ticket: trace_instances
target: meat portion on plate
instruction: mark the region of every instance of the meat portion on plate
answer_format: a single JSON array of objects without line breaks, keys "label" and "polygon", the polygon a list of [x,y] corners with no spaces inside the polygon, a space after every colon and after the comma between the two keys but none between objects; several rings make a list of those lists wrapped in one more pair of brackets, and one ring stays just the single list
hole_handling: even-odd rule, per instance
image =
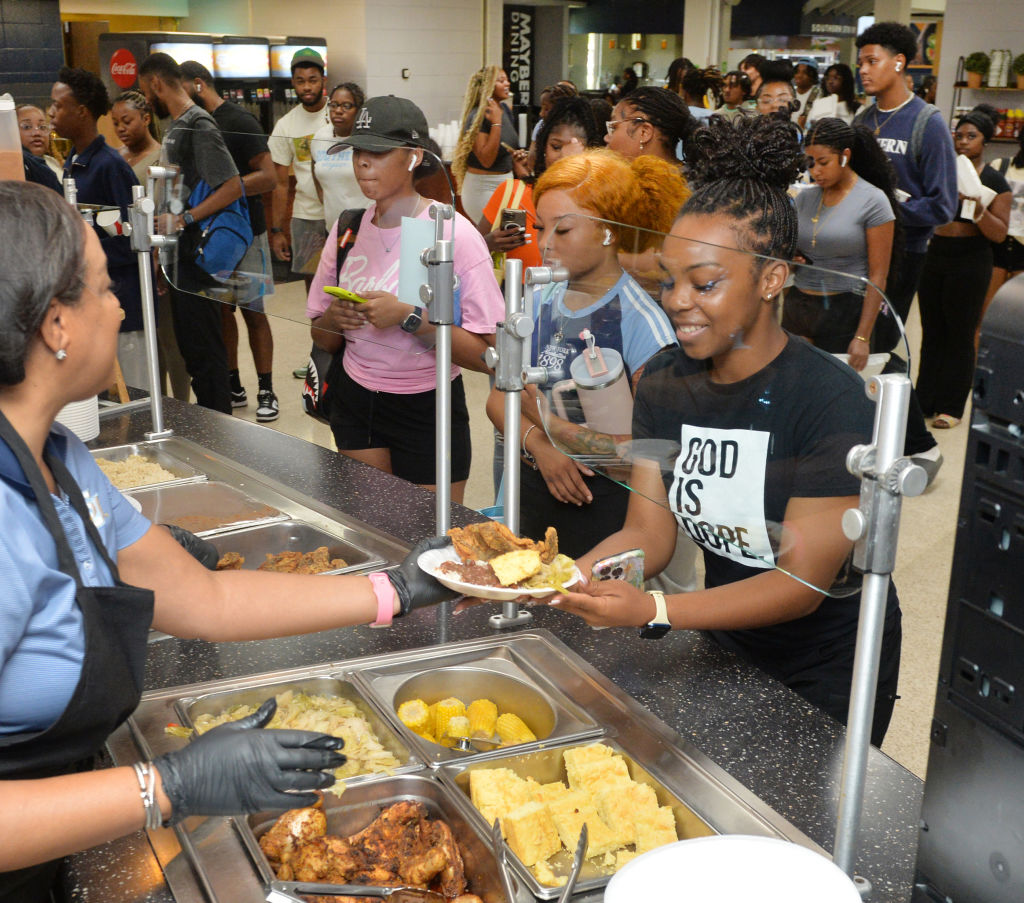
[{"label": "meat portion on plate", "polygon": [[373,822],[361,831],[348,837],[329,835],[320,805],[287,811],[260,839],[259,845],[280,880],[340,884],[359,884],[388,887],[407,886],[433,890],[448,899],[468,903],[480,899],[468,894],[462,855],[449,826],[441,820],[430,818],[426,807],[416,800],[403,800],[383,810]]}]

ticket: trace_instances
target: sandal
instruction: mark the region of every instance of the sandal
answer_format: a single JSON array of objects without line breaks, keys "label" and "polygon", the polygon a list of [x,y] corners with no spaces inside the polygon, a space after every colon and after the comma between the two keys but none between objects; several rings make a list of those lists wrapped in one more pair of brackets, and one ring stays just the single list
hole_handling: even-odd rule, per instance
[{"label": "sandal", "polygon": [[946,414],[940,414],[935,417],[931,424],[933,428],[940,429],[951,429],[960,424],[961,418]]}]

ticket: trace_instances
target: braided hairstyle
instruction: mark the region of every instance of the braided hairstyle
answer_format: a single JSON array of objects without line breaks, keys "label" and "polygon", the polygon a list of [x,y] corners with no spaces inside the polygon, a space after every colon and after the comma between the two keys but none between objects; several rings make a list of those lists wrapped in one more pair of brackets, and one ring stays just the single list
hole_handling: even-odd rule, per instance
[{"label": "braided hairstyle", "polygon": [[881,149],[871,131],[862,125],[851,126],[836,117],[824,117],[811,124],[805,133],[804,146],[820,145],[833,150],[838,154],[845,150],[850,150],[850,167],[857,175],[883,192],[886,196],[895,217],[895,229],[889,271],[889,284],[902,261],[905,239],[900,205],[895,194],[897,187],[897,175],[889,158]]},{"label": "braided hairstyle", "polygon": [[803,165],[803,152],[791,123],[772,117],[744,117],[731,122],[721,117],[713,117],[694,135],[688,160],[691,166],[690,177],[693,193],[682,209],[681,214],[723,214],[737,221],[738,248],[758,254],[788,260],[795,254],[798,236],[798,222],[794,206],[787,193],[789,185],[798,177]]},{"label": "braided hairstyle", "polygon": [[714,106],[719,107],[722,102],[722,91],[724,80],[719,70],[715,67],[709,67],[704,69],[692,69],[686,73],[682,81],[682,87],[684,99],[691,106],[703,106],[703,98],[710,93],[714,101]]},{"label": "braided hairstyle", "polygon": [[536,160],[534,168],[534,179],[539,178],[547,167],[545,156],[548,140],[552,131],[563,126],[569,126],[573,128],[585,149],[598,148],[603,145],[602,132],[595,119],[590,101],[578,96],[562,97],[554,103],[537,134],[536,143]]},{"label": "braided hairstyle", "polygon": [[643,86],[632,91],[624,100],[630,105],[657,130],[659,139],[668,155],[681,160],[681,155],[677,152],[681,143],[685,148],[699,125],[681,97],[665,88],[652,86]]},{"label": "braided hairstyle", "polygon": [[[492,64],[484,67],[473,74],[470,79],[464,101],[462,112],[459,120],[465,129],[458,142],[452,159],[452,171],[456,178],[457,186],[460,191],[467,169],[467,161],[485,117],[487,104],[494,92],[495,85],[502,70],[500,66]],[[468,127],[464,125],[472,112],[473,118]]]},{"label": "braided hairstyle", "polygon": [[657,157],[644,154],[630,161],[609,149],[596,149],[557,160],[538,180],[533,192],[535,206],[548,191],[564,191],[582,208],[601,220],[618,237],[620,248],[641,251],[658,244],[662,234],[670,229],[678,209],[689,193],[689,189],[675,166]]},{"label": "braided hairstyle", "polygon": [[149,115],[150,119],[147,129],[153,139],[160,143],[162,138],[158,121],[154,110],[143,93],[134,88],[123,93],[114,100],[112,107],[117,104],[122,103],[140,113]]},{"label": "braided hairstyle", "polygon": [[681,96],[682,90],[683,79],[687,72],[696,68],[695,64],[688,58],[684,57],[673,60],[669,67],[666,78],[667,82],[666,89]]}]

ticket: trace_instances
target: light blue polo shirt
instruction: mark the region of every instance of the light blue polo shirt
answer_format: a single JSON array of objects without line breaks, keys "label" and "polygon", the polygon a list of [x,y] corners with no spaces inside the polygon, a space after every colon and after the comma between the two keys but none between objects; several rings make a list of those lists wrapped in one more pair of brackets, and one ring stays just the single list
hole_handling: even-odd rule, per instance
[{"label": "light blue polo shirt", "polygon": [[[45,526],[33,494],[12,451],[0,441],[0,734],[40,730],[52,725],[67,706],[79,679],[84,653],[84,631],[81,611],[75,603],[75,581],[58,570],[56,545]],[[48,449],[62,459],[81,489],[93,521],[112,559],[118,551],[138,541],[151,526],[110,483],[80,440],[60,424],[55,424],[48,440]],[[83,522],[62,494],[53,501],[85,586],[111,586],[112,575],[88,537]]]}]

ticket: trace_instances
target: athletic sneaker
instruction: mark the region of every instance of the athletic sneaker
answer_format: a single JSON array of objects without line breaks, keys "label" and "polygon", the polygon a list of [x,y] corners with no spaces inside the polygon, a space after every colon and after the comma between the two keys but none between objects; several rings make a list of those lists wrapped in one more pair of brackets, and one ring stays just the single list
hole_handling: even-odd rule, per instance
[{"label": "athletic sneaker", "polygon": [[278,399],[272,390],[260,390],[258,393],[258,406],[256,410],[256,417],[258,422],[268,422],[276,420],[279,416],[279,406]]},{"label": "athletic sneaker", "polygon": [[239,408],[247,406],[247,394],[244,387],[240,387],[238,390],[232,389],[231,392],[231,404],[232,408]]},{"label": "athletic sneaker", "polygon": [[293,377],[297,379],[305,379],[307,373],[308,365],[303,365],[302,367],[296,368],[292,371],[293,373]]}]

